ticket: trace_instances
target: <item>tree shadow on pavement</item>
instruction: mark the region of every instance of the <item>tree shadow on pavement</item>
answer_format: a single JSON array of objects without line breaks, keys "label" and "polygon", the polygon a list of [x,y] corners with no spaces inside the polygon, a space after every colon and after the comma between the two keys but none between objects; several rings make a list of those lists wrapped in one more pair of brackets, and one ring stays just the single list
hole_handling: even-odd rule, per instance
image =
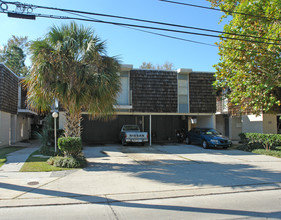
[{"label": "tree shadow on pavement", "polygon": [[[87,158],[92,157],[88,167],[83,170],[89,172],[113,172],[115,171],[139,178],[151,180],[161,183],[165,183],[186,186],[196,186],[200,187],[209,186],[223,186],[240,187],[258,184],[270,183],[272,184],[281,182],[281,174],[280,170],[262,168],[254,163],[247,163],[247,161],[238,161],[230,158],[228,163],[228,157],[219,158],[223,161],[214,162],[206,160],[200,160],[200,156],[196,161],[187,160],[189,159],[170,153],[164,154],[153,148],[126,148],[111,147],[107,148],[102,148],[94,149],[95,153],[90,154],[86,154]],[[101,151],[103,150],[113,154],[112,157],[97,151]],[[256,155],[246,153],[247,156]],[[187,149],[182,149],[181,153],[185,151]],[[207,159],[213,155],[207,156]],[[117,154],[121,152],[125,154]],[[96,152],[97,157],[94,156]],[[232,151],[230,154],[234,154]],[[163,154],[163,156],[158,155]]]},{"label": "tree shadow on pavement", "polygon": [[[78,201],[74,202],[68,203],[72,205],[75,204],[102,204],[100,205],[109,204],[112,206],[120,207],[133,208],[152,209],[173,211],[201,213],[216,214],[232,215],[252,217],[267,218],[269,217],[274,218],[281,218],[281,211],[273,212],[263,212],[239,210],[229,209],[221,209],[207,208],[193,207],[183,206],[165,205],[145,204],[145,201],[136,201],[138,202],[130,201],[107,200],[106,197],[97,196],[82,194],[72,193],[60,191],[46,189],[34,188],[26,186],[22,186],[13,184],[4,183],[0,183],[0,187],[4,189],[10,190],[14,190],[22,192],[30,192],[42,195],[48,196],[63,197],[72,198]],[[52,204],[50,201],[47,205],[59,205],[55,199]],[[27,205],[28,207],[33,206],[43,206],[47,203],[41,204]],[[10,207],[8,206],[2,206],[0,209]],[[67,205],[65,203],[61,205]],[[25,207],[23,204],[21,207]]]}]

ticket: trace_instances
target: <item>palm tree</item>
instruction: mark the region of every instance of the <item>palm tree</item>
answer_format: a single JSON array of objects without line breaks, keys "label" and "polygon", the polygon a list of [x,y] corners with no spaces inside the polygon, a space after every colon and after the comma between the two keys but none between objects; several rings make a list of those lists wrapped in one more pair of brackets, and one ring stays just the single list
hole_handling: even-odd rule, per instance
[{"label": "palm tree", "polygon": [[55,99],[59,101],[61,109],[62,107],[66,113],[65,136],[73,137],[82,135],[80,125],[82,112],[86,111],[90,116],[95,117],[107,116],[111,115],[114,111],[113,105],[116,101],[116,97],[120,89],[120,82],[118,72],[120,66],[116,58],[106,56],[105,42],[100,40],[94,33],[93,29],[80,26],[73,22],[69,25],[62,25],[61,27],[53,26],[50,31],[44,39],[31,42],[30,50],[32,55],[32,65],[31,73],[26,80],[26,86],[28,90],[28,95],[27,102],[30,107],[39,112],[43,112],[50,111],[51,106]]}]

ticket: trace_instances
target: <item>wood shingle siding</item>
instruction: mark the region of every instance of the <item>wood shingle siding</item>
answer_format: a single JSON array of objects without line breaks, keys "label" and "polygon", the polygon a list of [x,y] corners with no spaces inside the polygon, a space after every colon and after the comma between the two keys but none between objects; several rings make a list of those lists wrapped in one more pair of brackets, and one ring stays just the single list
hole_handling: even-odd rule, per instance
[{"label": "wood shingle siding", "polygon": [[134,112],[177,112],[177,105],[178,107],[177,98],[177,73],[174,71],[145,70],[144,70],[131,70],[130,75],[130,87],[132,91],[132,103]]},{"label": "wood shingle siding", "polygon": [[13,114],[17,114],[18,94],[18,77],[15,75],[7,68],[2,64],[0,62],[0,111],[1,111]]},{"label": "wood shingle siding", "polygon": [[27,109],[27,91],[24,87],[23,84],[23,80],[20,81],[21,85],[21,103],[20,108],[23,109]]},{"label": "wood shingle siding", "polygon": [[212,85],[212,84],[215,79],[212,73],[196,72],[191,72],[189,78],[189,84],[190,106],[190,112],[193,113],[215,113],[216,111],[216,96],[215,91]]}]

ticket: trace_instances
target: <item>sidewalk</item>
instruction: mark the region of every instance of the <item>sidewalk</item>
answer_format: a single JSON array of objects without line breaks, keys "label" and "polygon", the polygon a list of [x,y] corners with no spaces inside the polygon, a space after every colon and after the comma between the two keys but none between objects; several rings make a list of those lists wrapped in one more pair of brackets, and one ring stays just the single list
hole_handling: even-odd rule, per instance
[{"label": "sidewalk", "polygon": [[39,144],[37,141],[33,141],[30,143],[22,143],[24,142],[17,143],[11,146],[16,146],[27,147],[25,148],[11,153],[7,155],[7,161],[0,169],[0,171],[7,172],[19,172],[25,161],[26,161],[30,154],[39,149]]}]

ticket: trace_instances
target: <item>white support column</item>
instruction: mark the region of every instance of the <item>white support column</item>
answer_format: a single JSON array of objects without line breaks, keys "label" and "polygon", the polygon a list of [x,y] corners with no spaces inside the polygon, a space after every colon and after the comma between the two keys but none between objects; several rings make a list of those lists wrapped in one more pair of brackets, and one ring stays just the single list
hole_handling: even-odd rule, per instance
[{"label": "white support column", "polygon": [[152,146],[152,134],[151,130],[152,126],[152,117],[153,116],[149,115],[149,145]]}]

